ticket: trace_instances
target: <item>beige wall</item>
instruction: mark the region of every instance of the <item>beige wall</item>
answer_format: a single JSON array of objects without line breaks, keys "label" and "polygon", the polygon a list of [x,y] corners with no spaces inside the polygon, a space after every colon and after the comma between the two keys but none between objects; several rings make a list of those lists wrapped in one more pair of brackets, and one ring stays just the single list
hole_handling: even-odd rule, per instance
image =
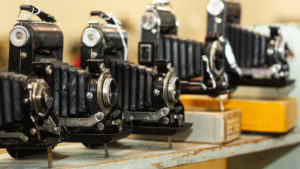
[{"label": "beige wall", "polygon": [[[68,52],[72,43],[76,42],[80,43],[80,37],[82,29],[86,26],[86,22],[90,11],[95,10],[111,11],[123,22],[125,27],[128,31],[129,37],[129,46],[130,50],[129,55],[130,60],[136,60],[137,43],[139,38],[139,20],[147,4],[151,2],[151,0],[31,0],[30,3],[35,5],[55,16],[61,29],[63,30],[65,39],[65,56],[68,56]],[[257,24],[279,22],[290,22],[288,21],[300,22],[300,0],[241,0],[243,11],[242,18],[243,24]],[[204,38],[206,29],[206,14],[205,7],[208,0],[171,0],[172,6],[180,23],[179,34],[184,37],[202,40]],[[4,0],[0,6],[0,16],[1,20],[0,35],[0,40],[7,40],[10,29],[16,22],[16,18],[18,11],[19,5],[25,3],[25,0]]]}]

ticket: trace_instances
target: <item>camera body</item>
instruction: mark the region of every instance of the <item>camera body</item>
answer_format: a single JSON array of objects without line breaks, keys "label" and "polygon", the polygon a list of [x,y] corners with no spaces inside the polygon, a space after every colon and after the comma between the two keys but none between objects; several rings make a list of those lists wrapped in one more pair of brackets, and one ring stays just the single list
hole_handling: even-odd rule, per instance
[{"label": "camera body", "polygon": [[[6,148],[9,154],[14,158],[18,158],[38,152],[50,146],[54,146],[59,143],[61,134],[58,125],[56,116],[50,110],[53,103],[53,98],[51,95],[49,86],[45,80],[30,76],[19,74],[13,72],[1,71],[0,74],[1,93],[0,95],[1,99],[0,132],[0,148]],[[22,152],[19,149],[27,149],[31,148],[34,150]]]},{"label": "camera body", "polygon": [[[225,6],[221,9],[217,10],[208,10],[208,32],[214,31],[223,35],[226,40],[226,44],[232,51],[234,55],[226,55],[227,59],[227,67],[229,67],[228,72],[231,72],[230,80],[232,85],[247,85],[273,87],[280,87],[288,85],[294,82],[293,80],[289,80],[289,66],[287,62],[287,57],[290,50],[280,34],[280,31],[278,27],[270,27],[270,35],[263,35],[246,28],[244,28],[240,25],[241,7],[238,2],[220,0],[216,6]],[[240,74],[240,76],[235,76],[236,74]]]},{"label": "camera body", "polygon": [[[115,22],[119,22],[114,20],[108,15],[100,11],[92,11],[88,22],[89,26],[85,28],[82,34],[82,42],[83,44],[81,50],[81,68],[85,69],[88,68],[92,72],[98,72],[94,66],[90,66],[89,64],[96,63],[104,63],[104,56],[108,55],[115,58],[122,57],[127,49],[124,48],[124,43],[127,43],[127,36],[126,32],[122,29],[116,26]],[[98,23],[104,19],[107,23],[102,24]],[[92,17],[99,17],[99,20],[92,20]]]},{"label": "camera body", "polygon": [[138,60],[140,64],[148,66],[153,67],[156,60],[167,60],[171,63],[171,58],[164,58],[167,57],[163,55],[163,47],[161,46],[163,39],[163,35],[172,35],[177,36],[177,27],[178,23],[176,19],[175,15],[169,7],[165,4],[159,4],[155,3],[147,7],[147,9],[143,15],[141,21],[141,41],[139,45],[139,56]]},{"label": "camera body", "polygon": [[[116,83],[109,71],[103,64],[96,74],[91,74],[86,70],[72,66],[62,62],[63,40],[63,36],[61,31],[55,23],[55,19],[52,16],[41,11],[37,8],[29,5],[21,6],[21,10],[29,11],[38,15],[42,21],[36,22],[36,21],[20,19],[18,24],[14,26],[10,34],[10,58],[9,71],[24,74],[42,79],[47,84],[49,95],[52,99],[53,104],[48,104],[49,114],[47,117],[53,117],[46,129],[58,131],[60,137],[56,139],[56,144],[61,141],[74,142],[80,142],[86,145],[94,144],[104,144],[112,142],[125,137],[129,135],[129,131],[123,131],[121,123],[121,114],[119,109],[115,107],[118,93],[116,90]],[[41,100],[41,98],[38,94],[36,99]]]},{"label": "camera body", "polygon": [[231,23],[240,24],[241,11],[241,7],[239,3],[235,1],[227,0],[211,0],[207,5],[206,10],[207,8],[207,34],[214,33],[218,33],[223,36],[227,33],[226,32],[227,23]]},{"label": "camera body", "polygon": [[[62,35],[59,31],[58,27],[54,26],[49,28],[52,31],[44,31],[38,28],[40,24],[42,28],[46,27],[47,23],[34,23],[29,20],[21,20],[25,18],[19,18],[23,24],[16,24],[10,34],[10,44],[9,71],[4,71],[0,72],[1,86],[1,100],[2,100],[0,136],[1,147],[6,148],[8,152],[12,157],[17,158],[43,151],[48,147],[53,147],[64,139],[63,135],[59,127],[58,116],[52,110],[54,100],[49,83],[43,78],[36,75],[33,69],[35,62],[45,59],[42,56],[43,51],[41,42],[34,38],[49,40],[45,42],[47,52],[55,48],[57,53],[56,57],[60,58],[59,52],[61,49],[58,44],[63,44],[59,41]],[[42,12],[38,13],[40,17],[50,22],[55,22],[53,17]],[[35,13],[37,9],[26,5],[20,7],[21,11],[28,11]]]},{"label": "camera body", "polygon": [[177,37],[177,31],[178,23],[174,14],[169,6],[169,3],[155,2],[147,8],[146,12],[143,14],[141,24],[141,39],[139,45],[139,63],[143,65],[154,67],[156,62],[163,60],[171,63],[174,68],[176,75],[181,79],[181,87],[182,93],[185,93],[217,95],[231,91],[227,81],[227,76],[224,70],[225,51],[223,48],[223,40],[216,34],[209,34],[206,39],[205,43],[194,41]]},{"label": "camera body", "polygon": [[[105,21],[107,23],[99,23],[99,19],[97,22],[89,21],[89,25],[83,32],[82,40],[81,67],[85,69],[89,69],[90,73],[97,73],[98,65],[104,62],[106,67],[108,67],[112,75],[116,79],[118,86],[118,91],[119,95],[117,105],[122,111],[122,123],[124,128],[132,129],[134,134],[153,134],[172,135],[176,133],[179,128],[183,128],[184,124],[184,109],[182,105],[179,101],[180,87],[179,79],[176,76],[172,68],[168,63],[163,61],[159,63],[155,69],[133,63],[126,61],[127,40],[127,36],[125,32],[121,27],[117,19],[100,11],[91,12],[91,16],[97,16]],[[88,35],[93,35],[93,37],[89,38],[90,42],[86,40]],[[97,39],[94,44],[90,41]],[[113,34],[118,35],[119,39],[117,36],[109,36]],[[111,44],[109,45],[102,45],[104,44]]]}]

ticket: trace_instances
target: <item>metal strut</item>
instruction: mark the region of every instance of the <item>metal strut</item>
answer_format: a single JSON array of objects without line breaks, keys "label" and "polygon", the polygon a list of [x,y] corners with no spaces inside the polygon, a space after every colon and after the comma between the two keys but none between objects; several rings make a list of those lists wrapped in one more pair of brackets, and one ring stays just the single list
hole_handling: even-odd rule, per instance
[{"label": "metal strut", "polygon": [[109,158],[108,145],[109,144],[104,144],[104,148],[105,156],[103,157],[108,158]]},{"label": "metal strut", "polygon": [[47,147],[48,161],[48,168],[53,168],[53,160],[52,147],[50,146],[48,147]]},{"label": "metal strut", "polygon": [[221,96],[219,96],[219,103],[221,112],[225,111],[224,110],[224,107],[223,100]]},{"label": "metal strut", "polygon": [[173,148],[172,143],[172,137],[170,136],[168,136],[168,149],[172,149]]}]

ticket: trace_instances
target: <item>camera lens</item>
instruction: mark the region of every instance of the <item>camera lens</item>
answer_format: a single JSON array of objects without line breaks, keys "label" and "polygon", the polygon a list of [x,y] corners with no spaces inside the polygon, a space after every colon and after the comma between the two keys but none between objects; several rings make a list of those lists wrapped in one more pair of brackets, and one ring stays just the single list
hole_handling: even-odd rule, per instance
[{"label": "camera lens", "polygon": [[10,41],[13,45],[17,47],[21,47],[25,45],[26,45],[29,40],[29,36],[30,36],[28,31],[25,27],[21,26],[15,26],[10,33]]},{"label": "camera lens", "polygon": [[44,80],[40,79],[34,79],[30,82],[29,87],[29,89],[32,90],[31,100],[34,110],[37,114],[37,115],[41,117],[45,117],[52,106],[53,104],[53,99],[51,95],[50,94],[50,89],[48,85]]},{"label": "camera lens", "polygon": [[145,12],[145,13],[142,18],[142,27],[147,30],[149,30],[153,28],[156,24],[157,19],[156,18],[155,14],[152,12]]},{"label": "camera lens", "polygon": [[223,51],[217,51],[215,55],[215,61],[214,59],[215,63],[215,68],[218,70],[222,70],[225,65],[224,66],[225,63],[224,58],[225,60],[224,55],[222,52]]},{"label": "camera lens", "polygon": [[168,98],[171,103],[175,103],[179,101],[180,89],[180,81],[178,77],[174,76],[172,77],[171,77],[168,83],[169,83],[168,86]]},{"label": "camera lens", "polygon": [[221,44],[219,41],[214,41],[210,46],[209,52],[210,64],[211,68],[216,76],[219,77],[224,72],[225,64],[225,59],[226,59],[223,46]]},{"label": "camera lens", "polygon": [[117,84],[115,80],[113,78],[109,77],[104,80],[103,89],[103,101],[105,106],[108,107],[116,105],[118,96]]},{"label": "camera lens", "polygon": [[83,31],[82,42],[88,47],[92,47],[96,46],[99,42],[101,37],[100,33],[95,29],[93,28],[88,28],[86,29],[85,29],[84,33]]}]

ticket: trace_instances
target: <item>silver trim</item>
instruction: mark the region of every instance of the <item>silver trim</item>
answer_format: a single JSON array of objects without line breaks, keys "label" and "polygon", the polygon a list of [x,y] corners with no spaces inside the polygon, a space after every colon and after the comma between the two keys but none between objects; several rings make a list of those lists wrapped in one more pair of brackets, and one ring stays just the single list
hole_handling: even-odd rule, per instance
[{"label": "silver trim", "polygon": [[111,99],[114,91],[110,91],[112,90],[111,88],[111,84],[113,84],[114,83],[117,90],[117,88],[116,81],[112,78],[111,77],[107,77],[107,79],[106,77],[103,83],[103,101],[105,106],[113,106],[117,103],[113,103],[110,101],[112,101]]},{"label": "silver trim", "polygon": [[174,76],[170,78],[168,85],[168,98],[170,102],[174,102],[176,103],[180,100],[178,99],[180,98],[175,96],[180,94],[178,93],[177,92],[178,89],[176,89],[180,86],[176,86],[178,82],[179,85],[180,83],[180,81],[178,77]]},{"label": "silver trim", "polygon": [[211,49],[209,53],[210,67],[213,71],[213,72],[216,76],[217,77],[221,76],[224,71],[225,68],[223,66],[221,69],[217,69],[215,64],[215,60],[217,51],[223,51],[223,47],[220,42],[221,41],[217,41],[217,40],[213,42]]},{"label": "silver trim", "polygon": [[91,127],[100,122],[99,118],[96,116],[99,116],[100,112],[98,113],[97,113],[87,118],[59,118],[59,119],[61,126],[70,127]]},{"label": "silver trim", "polygon": [[45,129],[49,132],[57,135],[60,135],[60,131],[59,126],[58,128],[55,122],[54,122],[51,116],[47,116],[49,117],[43,121],[43,125],[44,129]]},{"label": "silver trim", "polygon": [[281,36],[276,36],[275,39],[275,44],[274,48],[275,54],[276,57],[281,60],[285,60],[286,59],[285,52],[286,48],[285,47],[286,43],[285,42]]},{"label": "silver trim", "polygon": [[176,73],[175,75],[174,71],[169,71],[166,76],[163,83],[163,97],[166,103],[169,108],[173,108],[175,103],[176,103],[179,101],[176,102],[176,100],[177,99],[172,99],[173,97],[175,98],[174,93],[172,95],[171,91],[171,89],[173,93],[174,89],[177,89],[173,86],[172,85],[172,81],[170,85],[170,80],[173,78],[177,78]]},{"label": "silver trim", "polygon": [[[30,102],[32,105],[35,113],[40,117],[45,117],[48,113],[49,109],[52,107],[53,103],[53,98],[46,93],[47,89],[49,89],[49,87],[47,83],[42,79],[35,79],[29,83],[27,87],[27,88],[29,91],[29,98]],[[44,100],[43,98],[44,96]]]},{"label": "silver trim", "polygon": [[207,12],[213,16],[217,16],[221,14],[224,10],[225,6],[224,2],[221,0],[210,0],[206,7]]},{"label": "silver trim", "polygon": [[245,75],[250,75],[257,78],[271,78],[271,76],[277,77],[280,78],[280,77],[279,73],[280,75],[281,66],[280,64],[276,64],[268,68],[241,68],[242,74]]},{"label": "silver trim", "polygon": [[[82,37],[82,41],[86,46],[91,48],[92,47],[96,46],[100,42],[101,38],[100,32],[94,28],[90,27],[88,28],[86,28],[83,32]],[[91,39],[91,36],[93,36],[93,39]]]},{"label": "silver trim", "polygon": [[107,97],[105,97],[109,95],[105,94],[106,92],[107,94],[108,89],[103,89],[108,87],[105,87],[105,84],[104,84],[107,78],[110,79],[112,79],[112,77],[108,69],[103,68],[104,72],[103,71],[97,81],[97,97],[98,103],[101,109],[105,115],[109,115],[108,114],[111,110],[111,108],[115,105],[108,105],[104,103],[107,102]]},{"label": "silver trim", "polygon": [[206,67],[206,68],[205,72],[208,73],[209,79],[210,77],[211,86],[207,86],[207,85],[205,86],[210,89],[215,89],[217,87],[217,83],[215,77],[211,71],[209,60],[209,59],[206,55],[202,55],[202,59],[204,63],[205,61]]},{"label": "silver trim", "polygon": [[155,26],[158,22],[158,18],[156,14],[155,16],[155,13],[148,11],[147,11],[143,14],[142,19],[142,28],[146,30],[150,30],[155,27]]},{"label": "silver trim", "polygon": [[[11,31],[9,37],[10,41],[13,45],[17,47],[21,47],[25,46],[28,42],[30,38],[30,36],[29,32],[27,28],[23,26],[17,25],[18,26],[14,26]],[[17,37],[21,35],[23,37]]]},{"label": "silver trim", "polygon": [[122,115],[123,119],[127,121],[138,120],[146,122],[156,122],[160,120],[161,118],[165,117],[170,113],[170,109],[165,107],[164,107],[155,112],[138,112],[124,111],[124,113]]},{"label": "silver trim", "polygon": [[24,142],[28,142],[29,140],[29,138],[25,135],[23,133],[17,132],[8,132],[0,131],[0,138],[16,138],[22,140]]}]

